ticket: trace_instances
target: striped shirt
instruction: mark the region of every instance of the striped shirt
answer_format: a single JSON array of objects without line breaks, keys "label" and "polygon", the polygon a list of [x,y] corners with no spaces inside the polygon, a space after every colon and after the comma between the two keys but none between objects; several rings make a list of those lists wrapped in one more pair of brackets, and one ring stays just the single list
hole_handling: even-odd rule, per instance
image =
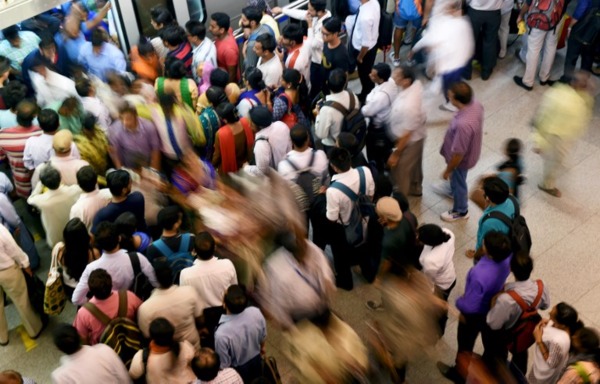
[{"label": "striped shirt", "polygon": [[173,57],[184,62],[187,73],[187,77],[192,77],[192,72],[191,68],[193,59],[193,53],[191,44],[189,42],[185,42],[181,44],[175,49],[167,53],[167,57]]},{"label": "striped shirt", "polygon": [[194,384],[243,384],[243,381],[235,369],[231,368],[226,368],[219,371],[217,375],[213,380],[207,381],[203,381],[198,379]]},{"label": "striped shirt", "polygon": [[31,192],[31,180],[32,172],[25,167],[23,158],[25,145],[28,138],[42,134],[42,130],[37,126],[25,127],[17,126],[0,131],[0,159],[8,158],[16,188],[17,195],[24,198],[28,197]]}]

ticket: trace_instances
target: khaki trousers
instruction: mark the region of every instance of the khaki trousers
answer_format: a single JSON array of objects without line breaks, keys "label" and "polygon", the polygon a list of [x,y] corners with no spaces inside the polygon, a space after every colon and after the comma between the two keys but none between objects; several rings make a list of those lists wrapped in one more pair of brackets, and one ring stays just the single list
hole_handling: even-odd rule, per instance
[{"label": "khaki trousers", "polygon": [[0,342],[4,343],[8,342],[8,326],[4,311],[4,303],[3,290],[7,295],[11,299],[19,315],[28,334],[32,337],[38,334],[43,326],[40,317],[34,311],[29,300],[25,278],[20,268],[15,264],[14,266],[0,271]]},{"label": "khaki trousers", "polygon": [[422,193],[422,184],[423,178],[422,163],[424,144],[425,139],[410,143],[403,149],[397,164],[392,170],[392,179],[394,186],[394,191],[403,193],[406,197],[410,194],[418,195]]}]

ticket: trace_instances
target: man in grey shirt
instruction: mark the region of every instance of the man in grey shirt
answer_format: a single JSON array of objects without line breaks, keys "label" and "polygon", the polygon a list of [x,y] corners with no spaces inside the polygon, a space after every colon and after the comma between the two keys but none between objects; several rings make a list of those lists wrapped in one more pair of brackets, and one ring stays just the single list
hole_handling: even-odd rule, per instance
[{"label": "man in grey shirt", "polygon": [[[527,305],[532,305],[539,294],[540,286],[542,289],[541,296],[536,309],[546,310],[550,305],[549,293],[547,287],[540,281],[541,285],[536,281],[531,280],[530,276],[533,269],[533,260],[529,255],[523,254],[515,254],[511,261],[511,271],[517,281],[506,284],[503,292],[498,295],[490,311],[488,312],[486,320],[488,325],[498,342],[493,343],[498,350],[492,351],[488,351],[484,354],[491,354],[502,361],[506,361],[508,352],[506,342],[508,334],[517,324],[523,312],[519,304],[511,296],[507,291],[513,291],[523,299]],[[525,374],[527,367],[528,354],[526,349],[523,353],[513,353],[512,362],[516,366]]]},{"label": "man in grey shirt", "polygon": [[242,49],[244,68],[244,70],[250,67],[256,67],[258,62],[259,57],[254,50],[254,46],[256,42],[257,37],[265,33],[268,33],[275,37],[274,31],[267,24],[261,24],[261,20],[263,16],[262,13],[258,7],[249,6],[242,9],[241,24],[244,31],[244,35],[247,36],[247,40],[245,41]]}]

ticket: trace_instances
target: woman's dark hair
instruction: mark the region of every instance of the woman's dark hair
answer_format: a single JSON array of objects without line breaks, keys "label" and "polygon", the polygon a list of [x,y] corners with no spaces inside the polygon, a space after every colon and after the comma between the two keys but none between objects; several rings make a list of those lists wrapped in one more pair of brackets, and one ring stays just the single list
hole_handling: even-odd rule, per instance
[{"label": "woman's dark hair", "polygon": [[120,237],[120,244],[121,248],[127,250],[128,252],[132,252],[136,251],[136,247],[134,245],[134,241],[133,236],[137,228],[137,220],[134,214],[130,212],[125,212],[119,215],[115,221],[117,232]]},{"label": "woman's dark hair", "polygon": [[221,68],[215,68],[211,73],[209,77],[211,85],[214,86],[225,88],[230,81],[229,76],[229,75],[226,71]]},{"label": "woman's dark hair", "polygon": [[172,79],[180,80],[185,78],[187,73],[186,67],[184,62],[174,57],[171,56],[166,59],[165,64],[165,77]]},{"label": "woman's dark hair", "polygon": [[78,282],[84,270],[88,263],[89,257],[89,253],[91,249],[90,242],[90,236],[84,223],[78,218],[73,218],[66,223],[63,232],[63,238],[64,246],[62,254],[62,264],[66,270],[67,274]]},{"label": "woman's dark hair", "polygon": [[10,70],[10,59],[6,58],[8,57],[2,56],[0,54],[0,76]]},{"label": "woman's dark hair", "polygon": [[221,119],[226,120],[228,124],[235,123],[239,121],[239,117],[236,110],[235,106],[228,102],[224,102],[219,105],[216,109],[216,113]]},{"label": "woman's dark hair", "polygon": [[448,233],[444,232],[442,228],[435,224],[424,224],[417,229],[418,237],[421,242],[426,245],[434,247],[439,245],[448,241],[451,237]]},{"label": "woman's dark hair", "polygon": [[173,115],[174,109],[174,107],[176,103],[176,99],[174,95],[166,93],[165,93],[158,96],[159,103],[161,107],[163,112],[167,118],[169,118]]},{"label": "woman's dark hair", "polygon": [[[579,344],[577,347],[576,352],[580,354],[592,355],[594,357],[594,361],[598,364],[600,357],[600,339],[597,332],[592,328],[588,327],[584,327],[575,332],[571,339],[577,339]],[[572,346],[575,343],[571,342]]]},{"label": "woman's dark hair", "polygon": [[519,139],[515,138],[512,138],[506,141],[506,152],[508,156],[511,160],[516,162],[521,157],[522,143]]},{"label": "woman's dark hair", "polygon": [[298,101],[298,105],[303,106],[310,104],[309,97],[309,93],[306,81],[298,70],[294,69],[285,69],[283,72],[282,79],[289,85],[291,89],[294,89],[298,91],[299,98]]},{"label": "woman's dark hair", "polygon": [[178,341],[174,339],[175,328],[166,318],[160,317],[155,319],[150,323],[149,330],[150,338],[156,345],[164,347],[169,347],[174,356],[172,367],[176,362],[180,352],[180,345]]},{"label": "woman's dark hair", "polygon": [[266,85],[263,79],[263,74],[258,68],[254,67],[250,67],[245,71],[244,76],[250,87],[254,90],[261,91],[265,89]]},{"label": "woman's dark hair", "polygon": [[579,320],[578,314],[577,310],[568,304],[561,302],[556,305],[556,316],[555,320],[560,324],[568,328],[570,335],[574,335],[578,330],[584,327],[583,322]]},{"label": "woman's dark hair", "polygon": [[228,102],[228,100],[223,88],[215,86],[210,86],[205,92],[207,100],[212,104],[213,108],[215,108],[219,106],[219,105],[223,103]]},{"label": "woman's dark hair", "polygon": [[151,19],[157,24],[163,24],[163,27],[174,23],[174,19],[169,10],[162,6],[158,6],[151,8],[150,13]]},{"label": "woman's dark hair", "polygon": [[138,53],[142,56],[148,56],[149,54],[156,53],[156,52],[152,43],[145,38],[141,37],[138,46]]},{"label": "woman's dark hair", "polygon": [[97,117],[88,111],[83,118],[82,121],[82,128],[87,131],[93,131],[96,125],[97,121]]},{"label": "woman's dark hair", "polygon": [[327,8],[327,1],[325,0],[309,0],[310,5],[318,12],[321,11],[325,11]]}]

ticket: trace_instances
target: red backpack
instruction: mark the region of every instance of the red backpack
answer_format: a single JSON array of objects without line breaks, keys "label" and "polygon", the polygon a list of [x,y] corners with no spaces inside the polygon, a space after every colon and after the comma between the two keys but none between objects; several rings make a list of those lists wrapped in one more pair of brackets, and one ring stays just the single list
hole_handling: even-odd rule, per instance
[{"label": "red backpack", "polygon": [[283,93],[278,97],[286,101],[288,106],[287,111],[283,116],[280,121],[286,124],[290,129],[294,127],[298,122],[298,118],[297,114],[293,111],[293,107],[291,99],[284,93]]},{"label": "red backpack", "polygon": [[541,280],[537,280],[538,294],[530,306],[513,290],[506,291],[515,301],[521,307],[522,313],[516,324],[509,330],[508,350],[513,354],[526,351],[535,341],[533,334],[534,329],[541,320],[542,319],[537,310],[537,309],[542,297],[544,287]]},{"label": "red backpack", "polygon": [[526,20],[527,24],[530,28],[536,28],[545,31],[549,31],[555,28],[561,20],[565,3],[565,0],[534,0],[531,6]]}]

